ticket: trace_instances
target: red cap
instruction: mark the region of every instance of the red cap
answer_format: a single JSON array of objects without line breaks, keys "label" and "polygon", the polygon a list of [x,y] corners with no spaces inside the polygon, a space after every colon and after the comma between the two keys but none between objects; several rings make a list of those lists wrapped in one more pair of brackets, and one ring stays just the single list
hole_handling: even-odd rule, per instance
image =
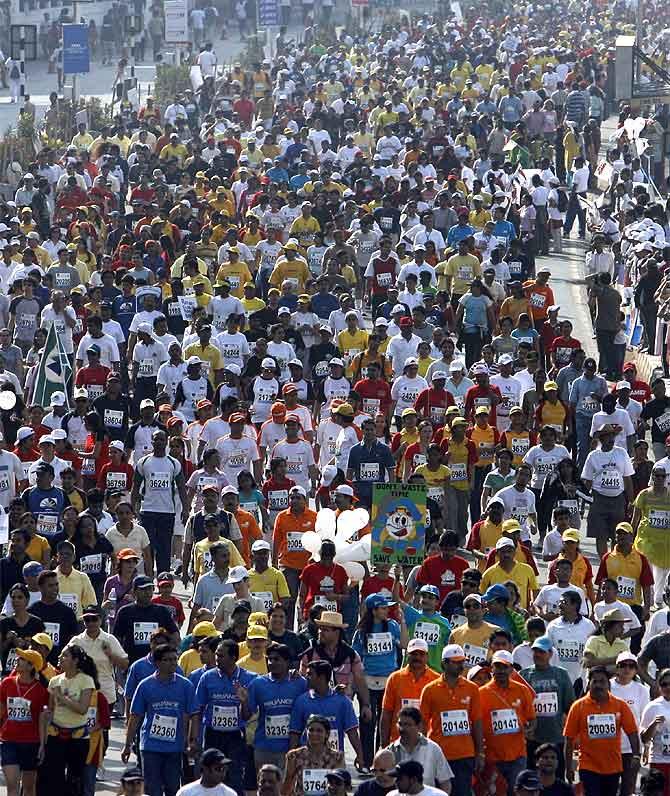
[{"label": "red cap", "polygon": [[632,370],[636,370],[636,366],[633,362],[629,362],[625,364],[624,363],[623,370],[624,372]]},{"label": "red cap", "polygon": [[399,322],[399,326],[402,327],[412,327],[413,325],[413,321],[411,317],[407,316],[404,316],[400,318]]},{"label": "red cap", "polygon": [[180,423],[183,423],[183,421],[180,417],[172,416],[167,422],[167,427],[170,428]]},{"label": "red cap", "polygon": [[282,390],[282,394],[285,395],[290,393],[294,393],[298,392],[298,389],[296,385],[291,383],[288,383],[283,386]]},{"label": "red cap", "polygon": [[237,412],[230,415],[229,419],[229,423],[233,423],[238,422],[245,423],[246,419],[244,413]]}]

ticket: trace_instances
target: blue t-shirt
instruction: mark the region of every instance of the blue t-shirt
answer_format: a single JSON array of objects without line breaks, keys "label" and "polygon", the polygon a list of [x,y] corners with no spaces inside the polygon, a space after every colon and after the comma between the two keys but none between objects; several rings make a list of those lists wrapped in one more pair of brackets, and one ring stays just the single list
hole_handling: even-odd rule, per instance
[{"label": "blue t-shirt", "polygon": [[257,675],[237,666],[231,677],[216,667],[202,674],[196,690],[196,700],[199,707],[203,712],[203,724],[210,729],[221,732],[238,732],[245,729],[245,723],[240,714],[240,700],[236,693],[236,685],[247,688]]},{"label": "blue t-shirt", "polygon": [[516,231],[513,224],[507,220],[500,220],[495,222],[493,231],[493,235],[498,238],[506,238],[508,245],[511,240],[516,239]]},{"label": "blue t-shirt", "polygon": [[37,532],[50,542],[61,527],[60,519],[65,506],[70,504],[61,488],[53,487],[48,490],[43,490],[35,486],[25,490],[21,496],[28,509],[33,515],[37,522]]},{"label": "blue t-shirt", "polygon": [[313,295],[311,301],[312,310],[321,320],[327,320],[331,313],[339,309],[339,304],[338,299],[330,292],[325,294],[317,293]]},{"label": "blue t-shirt", "polygon": [[140,734],[140,750],[147,751],[169,753],[181,752],[185,745],[185,737],[184,714],[192,715],[197,712],[194,687],[188,679],[176,673],[169,681],[163,682],[155,675],[151,675],[140,682],[131,703],[131,713],[144,716]]},{"label": "blue t-shirt", "polygon": [[454,247],[462,240],[473,235],[475,231],[471,225],[467,224],[462,226],[458,224],[453,226],[448,230],[447,241],[447,245],[450,247]]},{"label": "blue t-shirt", "polygon": [[539,334],[536,329],[530,328],[526,329],[516,328],[511,331],[511,337],[520,342],[527,342],[534,346],[535,342],[539,337]]},{"label": "blue t-shirt", "polygon": [[356,496],[366,505],[371,505],[373,483],[387,482],[386,471],[395,469],[395,462],[389,446],[376,440],[371,447],[361,442],[353,446],[349,453],[348,468],[354,471],[353,480]]},{"label": "blue t-shirt", "polygon": [[134,316],[138,312],[137,300],[134,296],[126,297],[122,295],[115,298],[112,303],[112,316],[120,325],[127,341],[129,334],[129,328]]},{"label": "blue t-shirt", "polygon": [[569,395],[569,402],[576,405],[575,413],[578,415],[583,415],[590,418],[597,412],[601,410],[601,403],[591,397],[593,393],[603,398],[608,393],[607,383],[603,377],[596,375],[590,380],[584,375],[576,378],[572,383]]},{"label": "blue t-shirt", "polygon": [[248,707],[252,714],[258,711],[258,721],[253,744],[258,748],[275,753],[285,753],[289,747],[289,734],[291,714],[296,699],[307,691],[307,680],[302,677],[291,679],[276,680],[271,674],[256,677],[248,688]]},{"label": "blue t-shirt", "polygon": [[193,684],[194,688],[196,688],[202,676],[207,669],[203,666],[190,673],[188,676],[189,681]]},{"label": "blue t-shirt", "polygon": [[[158,670],[151,654],[148,655],[133,662],[129,668],[124,689],[124,697],[131,702],[140,682],[153,674]],[[183,676],[183,670],[178,665],[176,673]]]},{"label": "blue t-shirt", "polygon": [[340,751],[344,751],[344,736],[347,731],[358,727],[358,723],[351,700],[347,697],[332,690],[325,696],[319,696],[312,690],[308,690],[295,700],[291,717],[290,732],[300,732],[303,736],[303,744],[305,740],[305,729],[308,718],[312,715],[322,716],[329,721],[331,728],[331,740],[334,741],[336,732]]},{"label": "blue t-shirt", "polygon": [[463,307],[463,325],[465,333],[472,333],[482,329],[488,328],[488,319],[487,308],[492,303],[488,297],[483,295],[477,296],[467,292],[459,301],[459,305]]},{"label": "blue t-shirt", "polygon": [[398,658],[397,651],[400,645],[400,625],[394,620],[388,620],[386,632],[381,623],[373,623],[372,632],[364,638],[360,630],[356,631],[353,638],[352,647],[361,657],[366,674],[378,677],[388,676],[398,668]]}]

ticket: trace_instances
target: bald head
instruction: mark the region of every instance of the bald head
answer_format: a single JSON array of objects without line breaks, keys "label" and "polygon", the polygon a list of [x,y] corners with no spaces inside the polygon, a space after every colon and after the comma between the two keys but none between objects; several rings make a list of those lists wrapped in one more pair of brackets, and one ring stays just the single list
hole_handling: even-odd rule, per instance
[{"label": "bald head", "polygon": [[395,783],[395,779],[389,776],[388,772],[392,770],[396,764],[395,756],[390,750],[379,750],[376,754],[373,760],[373,770],[375,774],[375,778],[382,787],[387,787],[391,784]]}]

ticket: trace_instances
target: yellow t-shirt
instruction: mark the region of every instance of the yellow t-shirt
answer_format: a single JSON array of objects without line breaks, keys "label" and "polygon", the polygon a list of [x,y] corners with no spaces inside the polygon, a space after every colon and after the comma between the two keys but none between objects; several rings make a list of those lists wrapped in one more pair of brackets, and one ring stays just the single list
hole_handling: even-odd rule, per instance
[{"label": "yellow t-shirt", "polygon": [[240,566],[244,566],[244,562],[238,550],[229,540],[222,538],[214,542],[210,542],[207,538],[195,543],[193,550],[193,568],[195,576],[199,577],[209,571],[212,565],[211,557],[209,551],[213,544],[220,543],[224,543],[228,548],[230,556],[229,567]]},{"label": "yellow t-shirt", "polygon": [[244,282],[253,281],[252,276],[246,263],[240,261],[234,262],[225,262],[219,268],[216,275],[216,282],[219,283],[225,279],[231,284],[231,295],[241,299],[244,294],[243,289]]},{"label": "yellow t-shirt", "polygon": [[507,581],[513,581],[519,590],[521,607],[527,609],[530,603],[531,597],[531,592],[538,590],[537,580],[535,574],[530,566],[523,563],[515,562],[514,566],[508,574],[498,563],[484,571],[480,587],[481,593],[484,593],[488,587],[494,584],[503,584]]},{"label": "yellow t-shirt", "polygon": [[50,546],[47,540],[42,536],[38,534],[34,534],[32,537],[30,542],[26,549],[26,554],[33,560],[42,563],[45,559],[45,554],[50,553]]},{"label": "yellow t-shirt", "polygon": [[189,345],[184,352],[184,359],[186,360],[191,356],[197,356],[208,363],[208,377],[213,387],[216,387],[215,378],[215,371],[223,369],[224,363],[221,353],[218,348],[210,343],[204,349],[199,342]]},{"label": "yellow t-shirt", "polygon": [[[69,678],[64,674],[59,674],[51,678],[48,685],[49,692],[54,693],[58,687],[69,697],[78,702],[82,692],[88,690],[95,690],[95,684],[92,677],[79,671],[74,677]],[[87,719],[86,714],[81,714],[74,711],[61,702],[57,701],[55,707],[52,722],[59,727],[69,729],[85,727]]]},{"label": "yellow t-shirt", "polygon": [[[467,292],[472,281],[476,278],[480,278],[482,273],[480,263],[478,259],[475,255],[467,254],[463,256],[455,254],[446,261],[444,270],[444,274],[452,278],[452,292],[458,295],[463,295]],[[438,283],[438,289],[442,289]]]},{"label": "yellow t-shirt", "polygon": [[264,572],[259,573],[254,569],[249,570],[249,591],[255,594],[266,592],[272,593],[274,602],[290,596],[290,593],[285,576],[281,571],[273,567],[268,567]]},{"label": "yellow t-shirt", "polygon": [[352,334],[346,329],[338,334],[338,347],[342,353],[345,361],[345,366],[348,366],[351,360],[358,354],[367,348],[368,338],[369,334],[366,330],[360,329],[356,332]]},{"label": "yellow t-shirt", "polygon": [[202,662],[198,651],[194,649],[190,649],[182,653],[178,660],[178,664],[184,672],[184,676],[188,677],[193,672],[202,667]]},{"label": "yellow t-shirt", "polygon": [[75,569],[71,571],[70,575],[66,576],[58,569],[56,570],[59,587],[60,600],[71,606],[76,614],[78,620],[82,620],[82,611],[85,606],[97,604],[97,600],[96,595],[88,575]]},{"label": "yellow t-shirt", "polygon": [[306,282],[311,278],[307,262],[301,258],[297,258],[291,261],[284,258],[278,260],[269,278],[269,284],[275,287],[280,287],[284,280],[290,280],[292,287],[292,291],[296,293],[300,293],[304,292]]},{"label": "yellow t-shirt", "polygon": [[289,231],[290,237],[296,238],[299,244],[304,251],[315,242],[315,234],[321,230],[320,224],[316,218],[312,217],[306,218],[299,216],[294,221],[291,226]]}]

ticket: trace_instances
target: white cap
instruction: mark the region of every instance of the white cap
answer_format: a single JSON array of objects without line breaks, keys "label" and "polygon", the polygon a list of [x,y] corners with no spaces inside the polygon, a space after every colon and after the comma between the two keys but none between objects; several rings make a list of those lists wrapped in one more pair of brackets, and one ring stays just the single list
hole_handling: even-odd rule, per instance
[{"label": "white cap", "polygon": [[87,388],[82,387],[74,390],[74,398],[75,400],[79,398],[88,398],[88,393],[86,389]]},{"label": "white cap", "polygon": [[418,362],[417,358],[413,357],[408,357],[405,361],[403,365],[403,369],[409,366],[418,366]]},{"label": "white cap", "polygon": [[59,440],[63,440],[67,439],[67,434],[65,430],[60,428],[58,429],[53,429],[50,433],[51,438],[55,441]]},{"label": "white cap", "polygon": [[30,436],[35,434],[35,430],[30,427],[23,426],[18,429],[16,437],[19,442],[29,437]]},{"label": "white cap", "polygon": [[221,493],[223,495],[230,494],[234,494],[238,496],[239,492],[238,488],[233,485],[229,485],[225,487],[224,487]]},{"label": "white cap", "polygon": [[249,573],[245,567],[240,565],[241,566],[235,566],[230,569],[228,577],[226,583],[231,584],[238,583],[245,579],[249,577]]},{"label": "white cap", "polygon": [[339,486],[335,490],[335,494],[345,495],[352,498],[354,497],[354,491],[352,487],[348,485],[344,484]]},{"label": "white cap", "polygon": [[385,318],[382,315],[375,320],[374,326],[387,326],[389,325],[389,321]]},{"label": "white cap", "polygon": [[631,390],[631,385],[629,382],[625,381],[619,381],[616,385],[615,389],[618,391],[621,390],[626,389]]},{"label": "white cap", "polygon": [[395,304],[392,310],[392,315],[396,313],[396,312],[400,312],[405,313],[406,309],[403,305],[399,304]]},{"label": "white cap", "polygon": [[294,485],[289,491],[289,495],[296,494],[298,494],[306,498],[307,496],[306,490],[301,486],[297,485]]},{"label": "white cap", "polygon": [[488,367],[484,364],[478,364],[473,367],[472,372],[475,375],[488,375],[489,371]]},{"label": "white cap", "polygon": [[512,667],[513,661],[512,653],[506,650],[497,650],[492,657],[491,663],[503,663]]},{"label": "white cap", "polygon": [[224,370],[236,374],[234,375],[241,376],[241,370],[240,366],[235,363],[231,363],[224,366]]},{"label": "white cap", "polygon": [[460,645],[456,644],[447,644],[443,649],[441,657],[442,661],[449,660],[465,660],[465,654],[463,649]]},{"label": "white cap", "polygon": [[339,365],[343,367],[344,367],[344,363],[342,359],[336,357],[334,358],[333,358],[328,362],[329,366],[335,365]]},{"label": "white cap", "polygon": [[513,357],[509,354],[504,354],[500,356],[498,361],[500,365],[510,365],[514,363]]},{"label": "white cap", "polygon": [[416,651],[428,652],[428,644],[424,639],[414,638],[409,641],[407,648],[407,653],[410,653]]},{"label": "white cap", "polygon": [[455,360],[450,363],[449,370],[451,372],[464,372],[465,366],[463,362],[459,360]]},{"label": "white cap", "polygon": [[636,655],[629,650],[625,650],[620,653],[619,654],[616,659],[616,664],[629,661],[634,662],[637,664],[638,660]]},{"label": "white cap", "polygon": [[270,551],[271,547],[269,543],[263,539],[259,539],[254,542],[251,547],[251,552]]},{"label": "white cap", "polygon": [[280,315],[288,314],[290,316],[291,312],[289,308],[285,306],[281,306],[278,310],[277,314]]},{"label": "white cap", "polygon": [[52,436],[50,434],[46,434],[41,436],[39,440],[39,444],[54,444],[54,440]]},{"label": "white cap", "polygon": [[189,357],[186,363],[187,367],[191,366],[200,365],[202,364],[202,361],[200,357],[196,356],[193,356]]},{"label": "white cap", "polygon": [[124,443],[120,440],[112,440],[109,444],[108,448],[123,451],[124,449]]},{"label": "white cap", "polygon": [[445,380],[448,378],[448,374],[445,371],[441,370],[437,370],[435,371],[434,371],[431,377],[431,381],[434,381],[442,379]]},{"label": "white cap", "polygon": [[146,408],[155,408],[155,404],[153,400],[148,398],[143,400],[142,400],[140,404],[140,410]]},{"label": "white cap", "polygon": [[57,392],[52,393],[50,404],[52,406],[64,406],[66,403],[66,398],[64,393],[60,391],[55,391]]},{"label": "white cap", "polygon": [[262,360],[261,365],[262,368],[273,368],[273,370],[276,366],[275,361],[271,358],[267,357]]},{"label": "white cap", "polygon": [[328,487],[332,482],[337,474],[337,470],[338,468],[334,465],[326,465],[323,469],[321,475],[321,485]]},{"label": "white cap", "polygon": [[515,547],[514,541],[507,537],[501,537],[496,543],[495,547],[496,551],[500,550],[507,547]]},{"label": "white cap", "polygon": [[153,335],[153,330],[151,324],[147,323],[140,323],[137,330],[138,334],[142,334]]}]

